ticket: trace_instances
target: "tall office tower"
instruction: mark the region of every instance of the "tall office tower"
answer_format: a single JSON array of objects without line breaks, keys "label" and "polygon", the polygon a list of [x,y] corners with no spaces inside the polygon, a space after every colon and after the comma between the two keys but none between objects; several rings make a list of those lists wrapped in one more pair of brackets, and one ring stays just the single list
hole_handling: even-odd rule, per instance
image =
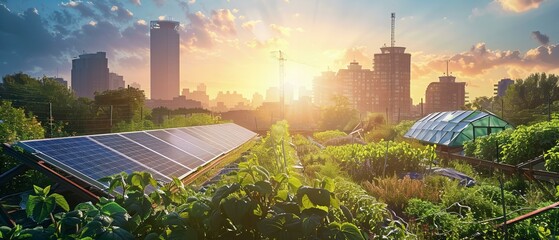
[{"label": "tall office tower", "polygon": [[179,81],[180,72],[179,68],[180,64],[179,33],[178,30],[180,22],[164,20],[150,21],[150,55],[151,99],[171,100],[175,97],[179,96],[180,88],[180,79]]},{"label": "tall office tower", "polygon": [[360,66],[358,62],[354,61],[348,65],[347,69],[340,69],[337,74],[338,89],[335,94],[342,95],[347,97],[351,106],[361,112],[371,111],[372,93],[371,94],[372,86],[372,74],[371,70],[367,69],[363,69],[361,65]]},{"label": "tall office tower", "polygon": [[433,82],[429,84],[426,90],[425,97],[426,95],[425,110],[426,115],[427,113],[437,112],[459,110],[465,105],[465,82],[456,82],[456,77],[452,76],[447,74],[447,75],[439,77],[439,82]]},{"label": "tall office tower", "polygon": [[125,86],[125,81],[123,80],[123,76],[117,74],[112,72],[110,72],[109,75],[109,89],[111,90],[115,90],[126,87]]},{"label": "tall office tower", "polygon": [[94,92],[101,92],[109,89],[109,75],[108,60],[105,52],[96,52],[98,53],[85,54],[79,55],[79,58],[73,59],[72,64],[71,76],[72,88],[79,97],[83,97],[94,98]]}]

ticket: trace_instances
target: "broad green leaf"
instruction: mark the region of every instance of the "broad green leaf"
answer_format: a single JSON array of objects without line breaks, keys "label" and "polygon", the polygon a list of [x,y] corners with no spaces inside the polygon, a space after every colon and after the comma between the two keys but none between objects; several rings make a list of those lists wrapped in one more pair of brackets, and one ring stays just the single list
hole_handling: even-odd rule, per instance
[{"label": "broad green leaf", "polygon": [[57,205],[63,209],[63,210],[68,211],[70,210],[70,208],[67,202],[63,196],[59,194],[55,193],[53,194],[52,194],[47,198],[54,198]]},{"label": "broad green leaf", "polygon": [[175,212],[171,212],[164,217],[162,221],[162,224],[166,226],[180,226],[184,225],[183,220],[179,215],[179,214]]},{"label": "broad green leaf", "polygon": [[301,222],[300,218],[293,214],[289,213],[283,213],[281,214],[275,215],[270,218],[266,218],[257,223],[257,227],[260,232],[263,235],[272,239],[298,239],[301,235]]},{"label": "broad green leaf", "polygon": [[288,190],[279,190],[276,195],[276,198],[281,199],[283,201],[287,201],[288,196],[289,192]]},{"label": "broad green leaf", "polygon": [[221,205],[227,217],[236,225],[242,224],[242,220],[246,218],[248,213],[252,210],[250,203],[243,199],[231,198],[224,200]]},{"label": "broad green leaf", "polygon": [[40,186],[33,185],[34,191],[36,195],[41,195],[42,197],[43,193],[43,188],[39,187]]},{"label": "broad green leaf", "polygon": [[232,193],[236,191],[240,188],[240,184],[236,183],[231,185],[226,185],[221,187],[216,190],[213,196],[211,201],[214,206],[219,206],[221,199],[225,198],[231,194]]},{"label": "broad green leaf", "polygon": [[32,217],[36,222],[40,222],[46,218],[50,215],[54,209],[56,203],[54,198],[47,198],[36,196],[30,195],[27,202],[27,207],[26,211],[28,216]]},{"label": "broad green leaf", "polygon": [[106,230],[101,222],[96,220],[94,220],[86,224],[84,228],[82,228],[80,236],[82,238],[86,237],[90,237],[94,238],[96,235],[100,234]]},{"label": "broad green leaf", "polygon": [[307,236],[311,235],[316,235],[318,226],[321,224],[323,217],[316,215],[312,215],[308,217],[302,219],[302,228],[303,234]]},{"label": "broad green leaf", "polygon": [[117,203],[115,202],[109,202],[101,207],[101,211],[103,214],[111,216],[112,214],[119,213],[126,213],[127,211]]},{"label": "broad green leaf", "polygon": [[299,189],[302,185],[301,181],[297,178],[292,176],[290,178],[289,176],[288,182],[291,189],[295,190]]},{"label": "broad green leaf", "polygon": [[113,227],[112,229],[103,233],[99,235],[99,240],[132,240],[134,239],[134,235],[133,235],[125,229],[117,227]]},{"label": "broad green leaf", "polygon": [[[303,208],[306,208],[313,207],[313,205],[323,206],[329,207],[330,205],[330,193],[328,190],[317,188],[304,187],[306,186],[300,188],[297,192],[297,196]],[[312,205],[309,205],[309,200],[311,204],[312,202]]]}]

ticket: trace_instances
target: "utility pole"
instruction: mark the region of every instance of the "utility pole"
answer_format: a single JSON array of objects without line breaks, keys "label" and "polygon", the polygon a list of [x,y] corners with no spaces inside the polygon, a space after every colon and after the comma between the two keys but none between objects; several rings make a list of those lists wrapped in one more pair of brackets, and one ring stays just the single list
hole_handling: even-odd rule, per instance
[{"label": "utility pole", "polygon": [[52,102],[49,102],[49,116],[50,132],[50,137],[53,137],[53,123],[52,106]]},{"label": "utility pole", "polygon": [[110,125],[111,131],[112,133],[113,119],[113,105],[110,105]]}]

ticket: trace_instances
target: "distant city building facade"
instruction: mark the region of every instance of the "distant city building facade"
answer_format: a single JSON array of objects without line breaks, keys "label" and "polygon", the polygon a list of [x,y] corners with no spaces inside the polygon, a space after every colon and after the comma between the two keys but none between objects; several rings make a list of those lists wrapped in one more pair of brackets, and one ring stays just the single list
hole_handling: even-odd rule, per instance
[{"label": "distant city building facade", "polygon": [[271,87],[267,89],[266,92],[265,102],[279,102],[280,100],[280,90],[276,87]]},{"label": "distant city building facade", "polygon": [[504,96],[506,92],[506,91],[510,85],[514,84],[514,81],[508,78],[506,78],[501,80],[496,84],[494,86],[494,95],[500,97]]},{"label": "distant city building facade", "polygon": [[361,65],[358,62],[354,61],[347,66],[347,69],[340,69],[337,74],[337,91],[334,92],[338,95],[341,95],[347,98],[352,107],[361,112],[371,111],[372,93],[372,72],[368,69],[363,69]]},{"label": "distant city building facade", "polygon": [[210,101],[209,96],[206,92],[206,87],[204,84],[200,84],[197,86],[197,90],[191,92],[188,88],[183,89],[182,94],[182,96],[185,96],[187,100],[188,99],[197,101],[201,102],[203,108],[208,109],[209,109]]},{"label": "distant city building facade", "polygon": [[121,88],[125,88],[125,82],[122,76],[112,72],[110,72],[109,75],[109,89],[112,90],[116,90]]},{"label": "distant city building facade", "polygon": [[66,88],[68,88],[68,82],[62,78],[56,77],[52,79],[54,80],[54,81],[62,85]]},{"label": "distant city building facade", "polygon": [[130,87],[138,89],[141,89],[141,85],[139,83],[135,82],[134,82],[130,84]]},{"label": "distant city building facade", "polygon": [[105,52],[96,52],[98,53],[85,54],[79,55],[79,58],[73,59],[72,64],[71,76],[72,88],[78,97],[83,97],[94,98],[94,93],[109,90],[109,75],[108,60]]},{"label": "distant city building facade", "polygon": [[465,105],[465,82],[456,82],[456,76],[447,75],[439,77],[439,82],[433,82],[429,84],[426,90],[425,97],[426,95],[425,110],[425,114],[436,112],[459,110]]},{"label": "distant city building facade", "polygon": [[263,104],[264,100],[264,96],[257,92],[255,92],[252,97],[252,99],[251,103],[253,108],[255,108],[259,107]]},{"label": "distant city building facade", "polygon": [[381,53],[374,54],[373,64],[372,93],[372,111],[377,112],[386,112],[388,109],[388,117],[390,122],[395,122],[409,117],[412,103],[410,95],[411,59],[411,54],[405,52],[405,47],[381,47]]},{"label": "distant city building facade", "polygon": [[338,88],[336,78],[335,72],[331,71],[326,71],[321,73],[321,75],[314,78],[313,83],[313,103],[319,106],[326,106],[331,105],[334,96]]},{"label": "distant city building facade", "polygon": [[180,69],[180,53],[179,44],[180,38],[178,30],[180,22],[164,20],[150,21],[150,67],[151,99],[170,100],[179,95],[180,87]]}]

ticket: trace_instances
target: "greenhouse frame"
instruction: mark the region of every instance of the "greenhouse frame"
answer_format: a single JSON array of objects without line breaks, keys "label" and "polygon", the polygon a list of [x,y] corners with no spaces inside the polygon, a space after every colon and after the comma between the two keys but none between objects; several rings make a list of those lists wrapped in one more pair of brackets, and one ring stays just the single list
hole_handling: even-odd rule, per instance
[{"label": "greenhouse frame", "polygon": [[423,142],[451,147],[461,147],[465,141],[473,140],[475,138],[488,135],[492,133],[497,133],[513,127],[511,124],[489,112],[475,111],[465,111],[460,111],[436,112],[428,115],[417,121],[407,132],[403,137],[416,139]]}]

